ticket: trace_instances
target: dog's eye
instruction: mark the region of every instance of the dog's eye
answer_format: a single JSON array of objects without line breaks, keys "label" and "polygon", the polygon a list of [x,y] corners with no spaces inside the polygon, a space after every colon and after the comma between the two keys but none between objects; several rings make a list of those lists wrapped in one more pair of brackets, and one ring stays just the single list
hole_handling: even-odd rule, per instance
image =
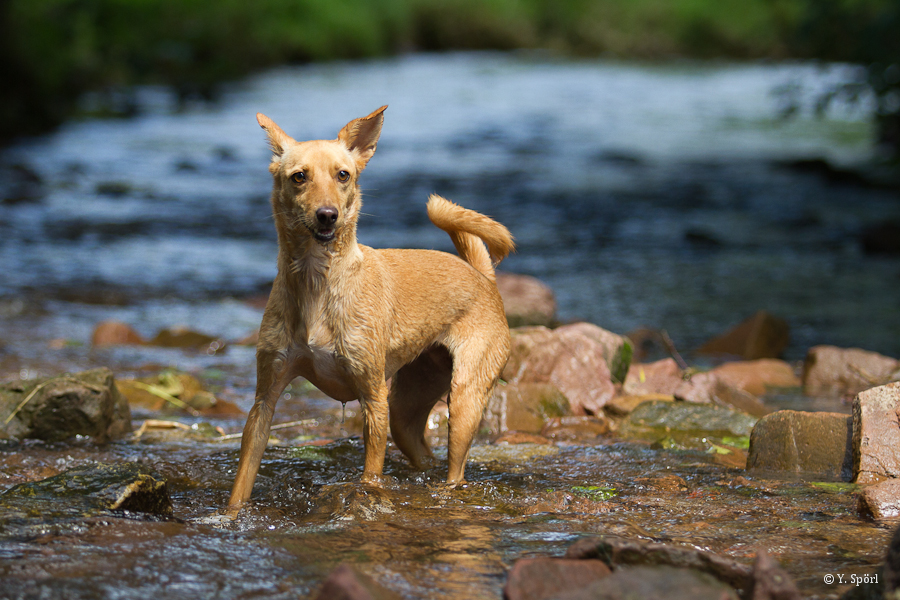
[{"label": "dog's eye", "polygon": [[348,181],[350,177],[350,173],[344,170],[340,170],[342,171],[339,171],[337,176],[339,181],[343,183]]},{"label": "dog's eye", "polygon": [[298,171],[300,172],[295,173],[290,176],[291,180],[298,184],[304,183],[306,180],[306,174],[302,171]]}]

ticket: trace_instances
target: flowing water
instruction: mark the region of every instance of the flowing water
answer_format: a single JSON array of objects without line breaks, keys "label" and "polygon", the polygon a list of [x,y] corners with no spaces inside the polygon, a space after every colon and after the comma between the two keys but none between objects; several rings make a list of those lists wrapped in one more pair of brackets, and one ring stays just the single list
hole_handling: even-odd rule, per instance
[{"label": "flowing water", "polygon": [[[428,222],[423,205],[433,191],[503,221],[517,238],[519,250],[502,268],[537,276],[554,287],[562,320],[585,319],[622,334],[641,325],[666,329],[679,348],[688,350],[761,308],[783,316],[793,328],[787,358],[798,359],[815,343],[857,346],[900,357],[900,258],[864,254],[859,235],[866,227],[900,215],[897,193],[797,168],[799,160],[822,157],[838,165],[854,165],[869,157],[871,137],[864,106],[835,108],[822,120],[804,112],[787,121],[780,117],[788,87],[808,99],[849,76],[847,66],[658,64],[559,61],[537,56],[463,54],[324,64],[276,70],[231,86],[215,104],[179,106],[165,89],[136,89],[138,117],[73,121],[54,134],[20,142],[0,154],[0,376],[7,379],[109,366],[119,376],[151,373],[169,365],[196,374],[218,394],[247,410],[253,401],[253,349],[233,344],[214,356],[153,347],[90,348],[90,332],[99,320],[125,320],[145,336],[181,324],[233,342],[256,329],[262,312],[243,300],[264,291],[274,275],[275,237],[268,206],[268,149],[253,116],[261,110],[298,139],[333,138],[344,123],[389,103],[379,148],[362,178],[366,204],[359,228],[361,242],[377,247],[452,248],[448,239]],[[391,449],[385,470],[395,481],[381,490],[359,487],[362,452],[356,414],[341,423],[341,406],[300,388],[279,406],[276,421],[313,419],[268,451],[251,508],[234,524],[215,524],[202,519],[225,503],[236,465],[237,441],[150,437],[98,447],[86,440],[57,444],[7,442],[0,450],[0,490],[93,461],[140,460],[167,477],[177,518],[153,520],[118,514],[5,523],[0,538],[0,596],[12,598],[199,598],[293,598],[310,594],[335,565],[348,560],[407,598],[499,598],[507,566],[519,556],[558,554],[584,534],[608,533],[686,544],[750,562],[757,548],[769,548],[807,594],[825,598],[839,590],[822,582],[826,573],[870,574],[881,558],[890,528],[858,518],[852,488],[746,478],[739,464],[701,450],[675,450],[615,439],[548,447],[475,445],[466,488],[450,492],[440,486],[444,467],[417,474]],[[241,419],[212,419],[228,433],[240,430]],[[135,422],[158,415],[135,411]],[[433,430],[438,449],[446,431]]]}]

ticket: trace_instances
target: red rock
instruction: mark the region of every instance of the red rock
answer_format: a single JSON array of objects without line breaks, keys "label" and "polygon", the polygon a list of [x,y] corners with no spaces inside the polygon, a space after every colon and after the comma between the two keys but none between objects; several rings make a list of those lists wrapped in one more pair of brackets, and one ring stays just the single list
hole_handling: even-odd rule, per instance
[{"label": "red rock", "polygon": [[658,394],[673,395],[676,390],[683,380],[683,373],[674,359],[668,358],[650,363],[634,363],[630,365],[623,389],[624,394],[636,396],[650,394]]},{"label": "red rock", "polygon": [[598,343],[603,348],[603,354],[615,383],[621,383],[625,381],[632,358],[633,352],[633,343],[625,337],[608,331],[594,324],[585,322],[579,322],[559,327],[553,331],[556,336],[565,336],[571,333],[578,333]]},{"label": "red rock", "polygon": [[770,387],[791,387],[791,384],[799,385],[799,381],[788,364],[782,361],[763,359],[764,360],[728,363],[707,372],[693,374],[676,388],[674,395],[677,399],[697,403],[714,403],[732,406],[749,414],[759,417],[772,412],[754,395],[764,393]]},{"label": "red rock", "polygon": [[769,388],[778,388],[797,387],[801,386],[801,380],[795,375],[792,366],[784,361],[773,359],[760,359],[725,363],[712,370],[717,378],[735,388],[743,390],[756,396],[760,396],[766,393]]},{"label": "red rock", "polygon": [[565,593],[580,589],[611,574],[610,568],[600,560],[594,559],[540,558],[525,558],[516,561],[509,571],[503,597],[507,600],[543,600],[556,597]]},{"label": "red rock", "polygon": [[889,479],[877,484],[864,488],[858,499],[858,509],[861,515],[877,519],[894,519],[900,517],[900,479]]},{"label": "red rock", "polygon": [[324,582],[317,595],[315,596],[316,600],[400,600],[400,596],[377,583],[370,577],[361,572],[354,566],[344,563],[337,567]]},{"label": "red rock", "polygon": [[556,318],[556,301],[552,290],[545,284],[536,278],[528,276],[497,272],[496,277],[497,286],[503,300],[507,319],[511,327],[519,327],[525,325],[550,325],[554,323]]},{"label": "red rock", "polygon": [[508,445],[523,444],[533,444],[548,445],[552,443],[549,439],[541,435],[531,433],[515,431],[511,431],[502,435],[492,443],[500,445],[506,444]]},{"label": "red rock", "polygon": [[95,327],[91,341],[93,347],[100,347],[114,345],[140,345],[145,343],[142,337],[131,327],[124,323],[116,321],[105,321],[100,323]]},{"label": "red rock", "polygon": [[609,432],[610,428],[609,420],[602,416],[568,416],[548,419],[540,434],[553,440],[576,441],[592,440]]},{"label": "red rock", "polygon": [[510,356],[501,374],[501,378],[508,382],[515,382],[520,378],[526,360],[533,349],[548,342],[553,336],[553,331],[543,326],[513,328],[510,332],[511,336],[511,343]]},{"label": "red rock", "polygon": [[853,405],[853,461],[856,483],[864,484],[877,483],[886,479],[900,477],[900,414],[900,381],[861,392],[856,396]]},{"label": "red rock", "polygon": [[789,343],[789,327],[786,321],[770,314],[765,311],[758,312],[724,334],[708,341],[698,349],[698,353],[712,355],[728,355],[740,357],[749,360],[764,358],[776,358],[780,356]]},{"label": "red rock", "polygon": [[893,379],[900,377],[900,360],[857,348],[844,349],[832,346],[815,346],[808,351],[803,370],[803,391],[808,396],[852,396],[867,389],[888,383]]}]

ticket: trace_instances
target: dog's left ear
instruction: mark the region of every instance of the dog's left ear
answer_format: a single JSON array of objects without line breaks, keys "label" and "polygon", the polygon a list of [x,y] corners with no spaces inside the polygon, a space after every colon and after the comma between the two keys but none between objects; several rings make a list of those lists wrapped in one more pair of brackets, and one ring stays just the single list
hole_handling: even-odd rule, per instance
[{"label": "dog's left ear", "polygon": [[383,113],[387,107],[386,105],[381,107],[367,116],[352,121],[342,128],[338,135],[338,139],[355,157],[359,171],[363,170],[376,149],[384,118]]}]

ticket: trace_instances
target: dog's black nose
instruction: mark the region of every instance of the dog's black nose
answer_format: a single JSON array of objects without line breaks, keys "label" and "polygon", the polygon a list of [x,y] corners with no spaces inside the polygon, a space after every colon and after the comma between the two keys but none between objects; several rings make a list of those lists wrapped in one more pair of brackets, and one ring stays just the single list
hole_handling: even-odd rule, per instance
[{"label": "dog's black nose", "polygon": [[335,225],[338,215],[338,211],[332,207],[321,207],[316,212],[316,218],[320,225],[328,227]]}]

